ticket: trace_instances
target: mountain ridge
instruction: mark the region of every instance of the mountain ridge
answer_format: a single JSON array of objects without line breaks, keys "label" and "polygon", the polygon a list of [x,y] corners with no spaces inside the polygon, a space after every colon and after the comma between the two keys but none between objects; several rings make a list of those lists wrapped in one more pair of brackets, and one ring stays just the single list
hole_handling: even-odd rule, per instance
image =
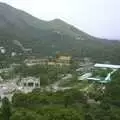
[{"label": "mountain ridge", "polygon": [[[0,45],[5,47],[9,51],[13,51],[22,52],[19,47],[15,45],[13,41],[18,40],[25,48],[29,48],[33,50],[33,51],[32,55],[37,54],[44,56],[54,55],[58,52],[62,53],[66,52],[74,56],[81,57],[91,57],[91,58],[96,60],[100,60],[100,61],[104,59],[107,61],[107,60],[111,60],[118,61],[120,58],[119,54],[120,42],[118,41],[111,41],[94,37],[86,33],[81,31],[72,25],[71,25],[60,19],[55,19],[51,21],[46,21],[40,20],[37,18],[23,11],[2,3],[0,3]],[[111,54],[117,57],[111,57]]]},{"label": "mountain ridge", "polygon": [[[55,19],[48,21],[40,20],[39,18],[35,17],[30,14],[27,13],[22,10],[20,10],[9,5],[5,3],[0,3],[0,10],[2,5],[2,9],[0,12],[1,13],[2,10],[4,12],[2,13],[6,14],[6,11],[9,13],[6,15],[8,20],[11,18],[16,18],[12,16],[8,16],[11,15],[11,13],[8,12],[12,12],[12,14],[14,14],[16,17],[17,18],[19,19],[19,17],[22,17],[22,20],[31,26],[33,26],[39,29],[46,29],[44,30],[49,29],[56,29],[57,26],[58,28],[60,22],[60,26],[63,27],[64,27],[64,25],[68,27],[72,27],[70,28],[73,29],[71,28],[76,29],[77,33],[78,31],[81,32],[83,33],[81,34],[86,33],[81,31],[77,28],[76,28],[72,25],[71,25],[60,19]],[[13,24],[14,21],[14,25],[15,24],[14,20],[13,22],[10,20]],[[79,35],[81,33],[78,33],[78,37]],[[10,10],[6,10],[7,9],[8,9]],[[87,32],[86,34],[88,35]],[[55,28],[54,27],[55,24]],[[20,25],[19,26],[20,28]],[[42,27],[43,26],[45,27]]]}]

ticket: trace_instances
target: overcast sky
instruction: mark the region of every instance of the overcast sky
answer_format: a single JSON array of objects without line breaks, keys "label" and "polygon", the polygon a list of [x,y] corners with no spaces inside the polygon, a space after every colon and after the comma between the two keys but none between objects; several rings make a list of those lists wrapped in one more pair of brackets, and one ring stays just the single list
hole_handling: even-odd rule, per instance
[{"label": "overcast sky", "polygon": [[8,3],[14,7],[21,9],[41,19],[46,20],[51,20],[57,18],[64,20],[69,23],[90,34],[98,37],[114,39],[120,39],[120,0],[0,0],[2,2]]}]

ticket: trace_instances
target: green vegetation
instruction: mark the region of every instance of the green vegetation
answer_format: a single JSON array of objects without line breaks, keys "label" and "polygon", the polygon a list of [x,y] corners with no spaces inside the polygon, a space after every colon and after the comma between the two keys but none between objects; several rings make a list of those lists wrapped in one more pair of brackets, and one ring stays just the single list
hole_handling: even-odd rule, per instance
[{"label": "green vegetation", "polygon": [[55,66],[41,65],[29,66],[29,67],[24,64],[23,64],[19,66],[14,69],[14,74],[19,75],[22,77],[32,76],[35,77],[39,77],[40,79],[41,85],[45,85],[52,84],[52,83],[61,79],[61,75],[63,75],[71,72],[70,67],[62,66],[64,67]]},{"label": "green vegetation", "polygon": [[[31,48],[33,53],[29,53],[29,55],[42,56],[54,56],[58,52],[64,53],[68,53],[73,56],[80,58],[87,57],[85,56],[90,57],[93,61],[98,62],[109,61],[113,63],[119,63],[119,59],[120,57],[119,53],[120,49],[120,42],[118,41],[112,41],[104,40],[97,38],[91,36],[66,23],[63,21],[58,19],[48,22],[40,20],[22,11],[20,11],[9,6],[1,3],[0,6],[2,10],[1,11],[1,16],[5,16],[4,17],[0,17],[0,23],[6,26],[0,27],[0,45],[4,47],[7,51],[5,56],[10,56],[11,51],[17,52],[17,55],[22,52],[22,55],[28,56],[28,54],[23,51],[20,46],[17,45],[12,41],[17,40],[26,48]],[[3,58],[0,54],[0,59],[4,59]],[[4,60],[6,59],[5,57]]]},{"label": "green vegetation", "polygon": [[[34,120],[32,119],[39,120],[41,119],[46,120],[73,120],[119,120],[120,118],[120,105],[119,101],[120,97],[119,92],[120,88],[118,84],[120,83],[118,78],[116,80],[106,85],[106,89],[104,91],[100,90],[100,86],[99,84],[96,84],[96,90],[94,90],[93,94],[85,94],[76,89],[67,90],[63,91],[59,91],[54,93],[50,92],[40,92],[38,89],[36,92],[36,90],[28,94],[18,93],[13,96],[12,102],[11,106],[8,101],[9,100],[2,100],[8,102],[3,102],[0,115],[1,120],[4,118],[3,120]],[[7,115],[11,119],[6,119],[3,117]],[[95,101],[93,102],[86,102],[91,99]],[[105,86],[101,86],[102,87],[101,88]]]},{"label": "green vegetation", "polygon": [[3,98],[2,102],[1,111],[3,120],[10,120],[10,117],[12,113],[11,112],[11,106],[9,101],[6,97],[4,98]]},{"label": "green vegetation", "polygon": [[[46,120],[54,120],[52,119],[58,120],[62,120],[60,119],[67,120],[84,120],[84,115],[82,109],[82,105],[83,107],[86,103],[86,97],[80,91],[76,90],[72,89],[74,90],[68,90],[63,92],[61,91],[55,92],[57,93],[46,92],[42,93],[39,91],[40,92],[33,91],[32,93],[26,94],[21,94],[23,93],[16,94],[13,96],[12,105],[12,115],[10,118],[10,120],[33,120],[33,119],[37,120],[41,119]],[[78,106],[79,105],[81,106]]]},{"label": "green vegetation", "polygon": [[92,73],[94,78],[96,76],[105,78],[107,75],[109,73],[113,70],[110,69],[96,69],[98,70],[94,70]]},{"label": "green vegetation", "polygon": [[[21,63],[21,65],[15,68],[13,72],[4,73],[4,72],[0,74],[4,79],[12,78],[16,76],[25,77],[30,76],[39,77],[41,82],[41,86],[46,86],[51,84],[61,79],[61,76],[68,73],[72,73],[73,77],[69,82],[62,84],[62,86],[71,86],[75,89],[53,92],[46,92],[46,90],[36,89],[31,92],[27,94],[19,93],[14,94],[11,104],[7,98],[2,99],[2,105],[0,109],[0,120],[120,120],[120,93],[119,95],[120,87],[120,73],[118,70],[112,77],[112,82],[106,84],[92,83],[84,82],[78,83],[76,80],[76,73],[74,72],[77,67],[78,63],[71,61],[72,65],[69,67],[59,67],[44,65],[38,65],[30,67],[26,66],[23,62],[25,58],[32,55],[40,57],[47,56],[54,56],[58,53],[67,53],[74,57],[81,58],[86,57],[90,57],[93,62],[98,62],[109,61],[113,63],[119,63],[120,53],[119,55],[120,47],[120,41],[109,41],[96,38],[93,37],[58,19],[48,22],[40,20],[22,11],[20,11],[0,2],[1,14],[0,19],[0,23],[4,26],[0,27],[0,45],[6,49],[6,54],[0,54],[0,68],[4,68],[8,67],[12,63]],[[24,51],[21,47],[12,41],[17,40],[26,48],[32,48],[32,53],[28,53]],[[98,71],[94,72],[95,76],[99,75],[105,77],[108,71]],[[11,51],[17,52],[17,56],[11,58]]]},{"label": "green vegetation", "polygon": [[[96,83],[93,84],[94,90],[86,93],[84,90],[84,92],[79,90],[78,88],[69,90],[53,92],[41,92],[41,90],[33,90],[33,92],[27,94],[19,93],[14,94],[11,105],[9,102],[6,98],[4,99],[3,100],[3,104],[1,109],[0,110],[0,116],[1,120],[34,120],[32,119],[39,120],[62,120],[112,120],[119,120],[120,118],[120,101],[119,103],[120,97],[119,93],[120,89],[120,82],[119,77],[115,77],[117,78],[111,82],[105,85],[96,84]],[[107,87],[104,90],[103,87]],[[7,118],[4,116],[8,116]],[[92,101],[92,102],[89,101],[93,100]],[[6,119],[9,118],[11,119]]]}]

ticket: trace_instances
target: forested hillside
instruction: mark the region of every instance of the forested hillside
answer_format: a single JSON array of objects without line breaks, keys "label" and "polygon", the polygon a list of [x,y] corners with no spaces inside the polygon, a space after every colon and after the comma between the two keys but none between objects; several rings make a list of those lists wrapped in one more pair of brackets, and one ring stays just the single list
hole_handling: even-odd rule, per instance
[{"label": "forested hillside", "polygon": [[12,99],[12,103],[10,104],[9,100],[5,97],[2,101],[2,107],[0,110],[0,119],[3,120],[34,120],[62,120],[112,120],[119,120],[120,118],[120,96],[118,91],[120,91],[120,87],[116,84],[119,84],[119,80],[117,77],[117,79],[113,81],[113,82],[106,85],[106,89],[104,91],[99,89],[97,89],[101,86],[96,84],[95,90],[93,95],[92,93],[89,94],[84,94],[80,91],[76,89],[67,90],[63,91],[58,91],[54,93],[50,92],[40,92],[40,88],[35,90],[31,93],[26,94],[20,93],[15,94]]},{"label": "forested hillside", "polygon": [[119,63],[120,56],[119,54],[120,46],[120,42],[118,41],[110,41],[97,38],[91,36],[81,31],[73,26],[68,24],[60,19],[56,19],[51,21],[43,21],[36,18],[20,10],[14,8],[10,6],[3,3],[0,3],[0,46],[6,47],[8,54],[12,51],[14,51],[18,53],[24,53],[22,49],[13,42],[15,40],[19,41],[25,48],[29,48],[32,49],[32,53],[29,55],[35,55],[37,54],[41,56],[50,56],[54,55],[59,52],[64,53],[68,53],[73,56],[81,58],[82,57],[89,57],[93,59],[95,61],[110,61],[114,63]]}]

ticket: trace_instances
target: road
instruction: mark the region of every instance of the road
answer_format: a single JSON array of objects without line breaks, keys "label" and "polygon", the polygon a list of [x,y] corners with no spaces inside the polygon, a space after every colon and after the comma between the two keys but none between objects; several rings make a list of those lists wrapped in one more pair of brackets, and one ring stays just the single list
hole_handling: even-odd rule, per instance
[{"label": "road", "polygon": [[70,78],[72,78],[72,75],[69,74],[67,75],[58,81],[52,84],[47,86],[45,89],[49,91],[53,90],[54,91],[62,90],[71,89],[73,87],[61,87],[59,86],[60,84],[66,82],[64,81],[69,81]]}]

